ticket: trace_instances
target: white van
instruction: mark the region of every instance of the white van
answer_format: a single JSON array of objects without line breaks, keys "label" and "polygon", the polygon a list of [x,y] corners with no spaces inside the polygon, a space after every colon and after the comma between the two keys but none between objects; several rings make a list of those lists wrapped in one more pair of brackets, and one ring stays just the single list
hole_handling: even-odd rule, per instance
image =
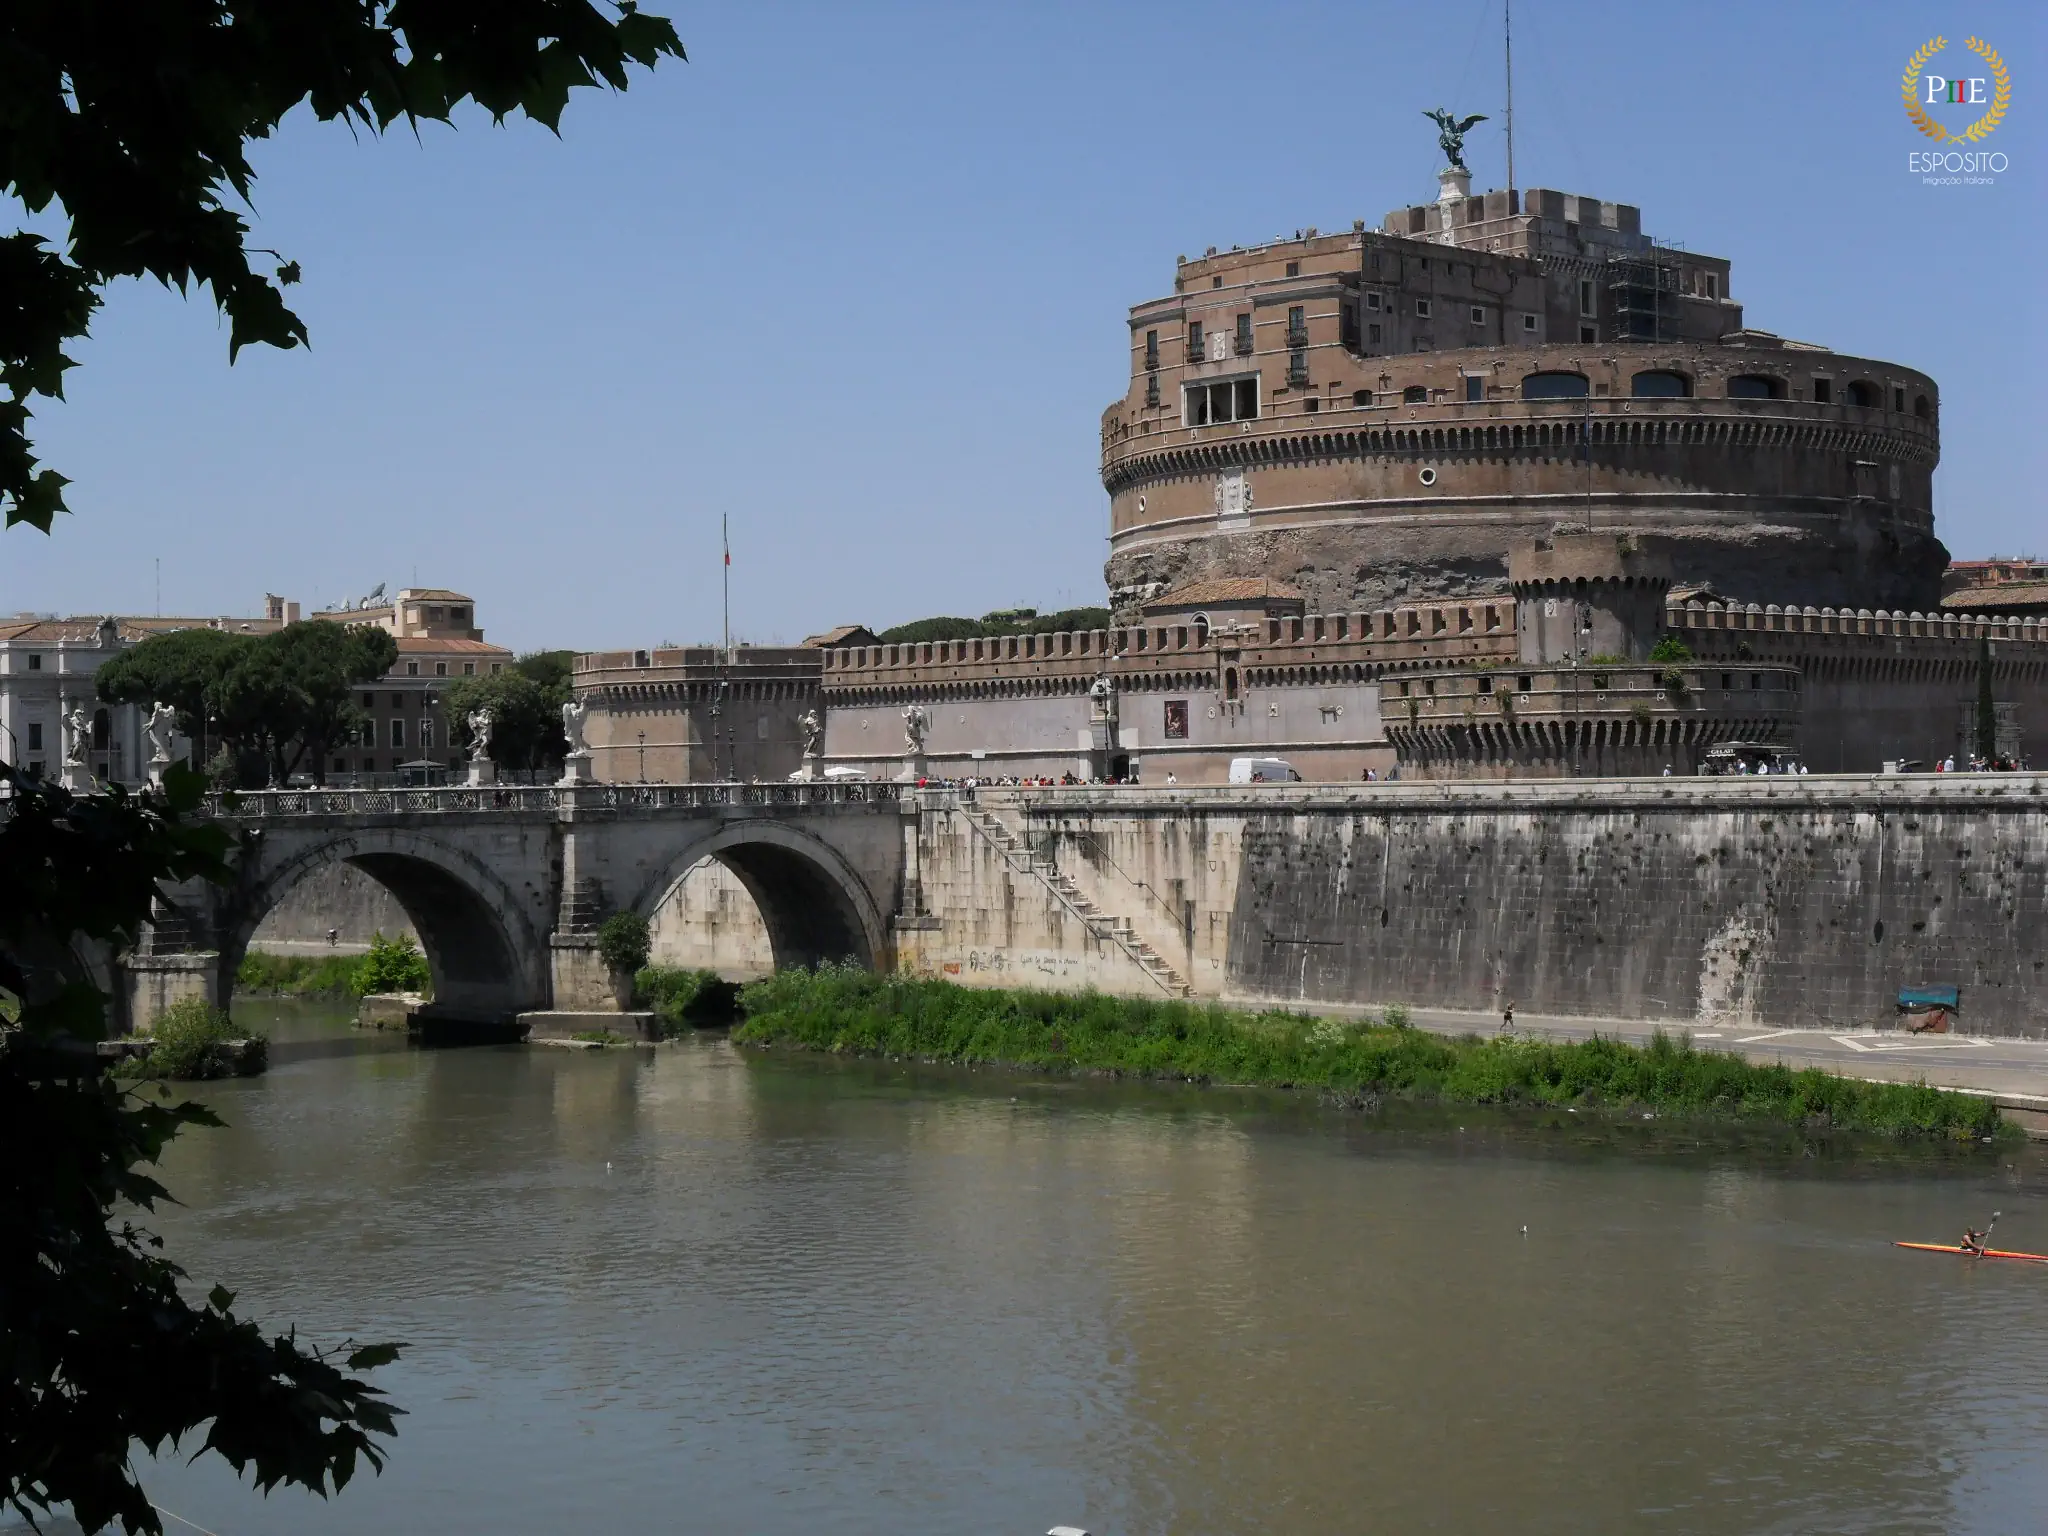
[{"label": "white van", "polygon": [[1302,776],[1284,759],[1260,757],[1242,757],[1231,760],[1229,771],[1229,783],[1235,785],[1242,784],[1302,782]]}]

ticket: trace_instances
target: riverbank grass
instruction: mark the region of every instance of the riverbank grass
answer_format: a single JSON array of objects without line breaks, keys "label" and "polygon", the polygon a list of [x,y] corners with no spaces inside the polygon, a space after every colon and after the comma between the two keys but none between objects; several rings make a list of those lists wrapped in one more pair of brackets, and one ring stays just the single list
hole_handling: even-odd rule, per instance
[{"label": "riverbank grass", "polygon": [[1818,1070],[1759,1064],[1662,1034],[1641,1048],[1605,1038],[1565,1043],[1519,1037],[1443,1037],[1406,1026],[1404,1015],[1359,1023],[1279,1011],[1252,1013],[1190,1003],[1128,999],[1100,994],[969,989],[952,983],[828,967],[785,972],[742,989],[743,1024],[733,1035],[739,1043],[1054,1071],[1114,1074],[1219,1084],[1311,1089],[1433,1102],[1647,1110],[1962,1141],[2019,1135],[1986,1100],[1918,1085],[1865,1083]]},{"label": "riverbank grass", "polygon": [[236,992],[289,997],[355,998],[371,994],[412,992],[431,996],[431,973],[427,960],[409,934],[387,940],[381,932],[374,934],[369,952],[359,956],[327,955],[280,955],[252,950],[245,953],[236,973]]}]

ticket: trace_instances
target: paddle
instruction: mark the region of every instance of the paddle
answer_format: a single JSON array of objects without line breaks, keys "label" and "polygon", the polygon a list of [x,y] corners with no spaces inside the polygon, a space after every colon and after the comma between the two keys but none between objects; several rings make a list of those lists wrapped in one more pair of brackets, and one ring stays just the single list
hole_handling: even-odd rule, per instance
[{"label": "paddle", "polygon": [[1988,1246],[1991,1233],[1997,1221],[2002,1215],[2002,1211],[1995,1211],[1986,1228],[1976,1238],[1976,1251],[1980,1256]]}]

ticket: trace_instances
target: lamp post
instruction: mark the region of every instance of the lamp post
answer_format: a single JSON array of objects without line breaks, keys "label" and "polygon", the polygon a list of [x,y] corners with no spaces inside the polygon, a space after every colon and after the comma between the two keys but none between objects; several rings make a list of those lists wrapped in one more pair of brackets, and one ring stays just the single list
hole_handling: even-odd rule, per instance
[{"label": "lamp post", "polygon": [[637,732],[639,763],[639,783],[647,783],[645,768],[645,730]]}]

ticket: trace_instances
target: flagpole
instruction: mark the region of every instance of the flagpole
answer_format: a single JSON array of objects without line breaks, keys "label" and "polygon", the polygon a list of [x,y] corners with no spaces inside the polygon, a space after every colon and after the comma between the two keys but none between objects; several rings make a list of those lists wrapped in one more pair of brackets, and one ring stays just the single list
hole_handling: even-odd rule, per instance
[{"label": "flagpole", "polygon": [[723,641],[721,656],[721,674],[717,710],[719,717],[714,728],[713,755],[714,776],[722,776],[718,761],[720,744],[718,738],[726,724],[724,717],[724,706],[729,688],[729,668],[731,663],[730,612],[729,594],[730,589],[729,514],[721,513]]}]

